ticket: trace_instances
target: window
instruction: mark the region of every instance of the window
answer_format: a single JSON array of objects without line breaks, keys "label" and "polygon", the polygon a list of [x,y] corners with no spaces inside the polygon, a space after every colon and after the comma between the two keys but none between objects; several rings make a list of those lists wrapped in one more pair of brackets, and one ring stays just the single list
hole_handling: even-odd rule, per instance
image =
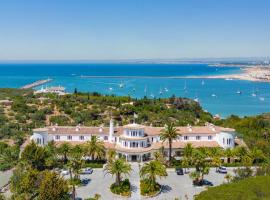
[{"label": "window", "polygon": [[223,138],[223,144],[225,144],[225,138]]},{"label": "window", "polygon": [[201,136],[196,136],[196,140],[200,140],[201,138]]},{"label": "window", "polygon": [[108,136],[104,136],[104,140],[108,140]]},{"label": "window", "polygon": [[79,136],[80,141],[81,140],[84,140],[84,136]]},{"label": "window", "polygon": [[188,136],[184,136],[184,140],[188,140]]},{"label": "window", "polygon": [[67,137],[68,140],[72,140],[72,136],[70,135],[68,136]]},{"label": "window", "polygon": [[208,140],[212,140],[212,136],[210,136],[212,135],[208,136]]},{"label": "window", "polygon": [[58,135],[56,135],[55,138],[56,140],[60,140],[60,136]]}]

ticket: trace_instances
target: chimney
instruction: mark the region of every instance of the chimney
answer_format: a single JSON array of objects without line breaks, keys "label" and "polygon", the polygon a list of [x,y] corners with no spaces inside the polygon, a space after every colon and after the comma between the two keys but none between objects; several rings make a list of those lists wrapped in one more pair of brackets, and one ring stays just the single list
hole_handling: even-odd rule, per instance
[{"label": "chimney", "polygon": [[114,125],[112,117],[110,120],[109,134],[109,142],[112,142],[113,138],[114,130]]}]

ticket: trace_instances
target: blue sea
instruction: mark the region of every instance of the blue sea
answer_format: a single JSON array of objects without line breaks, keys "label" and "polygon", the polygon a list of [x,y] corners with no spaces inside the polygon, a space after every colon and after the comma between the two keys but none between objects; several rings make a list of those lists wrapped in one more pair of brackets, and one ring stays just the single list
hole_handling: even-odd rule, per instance
[{"label": "blue sea", "polygon": [[[29,64],[24,63],[18,64],[10,63],[6,64],[2,63],[0,66],[0,88],[18,88],[41,79],[52,78],[53,81],[43,86],[64,86],[68,92],[73,92],[76,87],[78,91],[87,92],[98,92],[104,94],[129,95],[133,97],[140,98],[147,96],[151,98],[169,97],[173,95],[195,99],[197,98],[204,109],[214,114],[218,114],[223,117],[233,114],[241,116],[246,116],[270,112],[270,84],[257,82],[235,80],[213,79],[205,79],[201,78],[195,79],[177,79],[168,77],[183,76],[200,76],[217,75],[235,73],[240,73],[241,69],[237,67],[215,67],[204,64],[143,64],[139,63],[135,64],[125,63],[93,63],[89,64],[81,63],[57,63],[37,64],[33,63]],[[96,78],[83,78],[80,76],[118,76],[118,78],[106,78],[102,77]],[[258,96],[251,96],[255,91]],[[235,94],[240,90],[242,94]],[[40,86],[34,89],[38,89],[42,86]]]}]

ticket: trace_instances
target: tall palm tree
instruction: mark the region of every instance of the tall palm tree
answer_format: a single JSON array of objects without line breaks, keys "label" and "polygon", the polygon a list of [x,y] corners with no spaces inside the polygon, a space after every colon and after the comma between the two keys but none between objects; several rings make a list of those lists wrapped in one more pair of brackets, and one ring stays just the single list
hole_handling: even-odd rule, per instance
[{"label": "tall palm tree", "polygon": [[105,157],[105,150],[104,143],[97,138],[97,136],[92,136],[90,141],[87,142],[86,146],[86,150],[87,154],[91,157],[92,160],[99,159],[101,159]]},{"label": "tall palm tree", "polygon": [[116,155],[116,151],[114,150],[109,150],[107,153],[107,160],[110,161],[115,159],[117,154]]},{"label": "tall palm tree", "polygon": [[156,160],[154,160],[147,163],[145,163],[142,167],[140,171],[140,175],[141,177],[146,179],[149,180],[149,181],[152,186],[156,185],[156,178],[159,177],[163,177],[167,176],[166,167],[160,162]]},{"label": "tall palm tree", "polygon": [[122,176],[123,174],[128,176],[132,169],[131,170],[131,165],[124,160],[123,158],[120,158],[115,160],[114,159],[110,160],[106,165],[104,169],[105,172],[106,170],[106,174],[111,174],[111,175],[116,177],[115,182],[115,184],[119,186],[121,182]]},{"label": "tall palm tree", "polygon": [[172,151],[172,144],[173,140],[176,140],[179,135],[180,135],[179,130],[178,130],[175,128],[173,123],[171,123],[167,125],[166,124],[163,130],[161,130],[160,138],[163,142],[168,141],[169,145],[169,161],[170,165],[171,163],[172,155],[171,157]]},{"label": "tall palm tree", "polygon": [[187,158],[192,157],[192,156],[194,149],[191,143],[187,143],[184,148],[183,151],[183,156]]},{"label": "tall palm tree", "polygon": [[250,156],[255,164],[256,164],[260,161],[264,160],[265,159],[265,155],[264,155],[263,151],[257,148],[254,148],[249,152]]},{"label": "tall palm tree", "polygon": [[70,154],[71,149],[71,145],[67,142],[65,142],[61,144],[57,150],[59,155],[63,156],[64,160],[65,165],[66,164],[68,160],[68,157],[67,159],[69,152]]}]

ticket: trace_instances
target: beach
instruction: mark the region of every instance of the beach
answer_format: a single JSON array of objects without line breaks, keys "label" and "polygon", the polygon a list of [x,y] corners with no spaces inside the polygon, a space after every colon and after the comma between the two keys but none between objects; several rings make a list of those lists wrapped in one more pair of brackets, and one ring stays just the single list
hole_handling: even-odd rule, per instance
[{"label": "beach", "polygon": [[[204,76],[190,76],[180,77],[183,78],[190,78],[190,79],[194,78],[215,79],[236,80],[242,80],[258,82],[270,82],[270,68],[268,67],[257,66],[253,66],[251,67],[244,67],[241,69],[241,73],[233,74],[218,75]],[[179,76],[178,78],[180,78]]]}]

